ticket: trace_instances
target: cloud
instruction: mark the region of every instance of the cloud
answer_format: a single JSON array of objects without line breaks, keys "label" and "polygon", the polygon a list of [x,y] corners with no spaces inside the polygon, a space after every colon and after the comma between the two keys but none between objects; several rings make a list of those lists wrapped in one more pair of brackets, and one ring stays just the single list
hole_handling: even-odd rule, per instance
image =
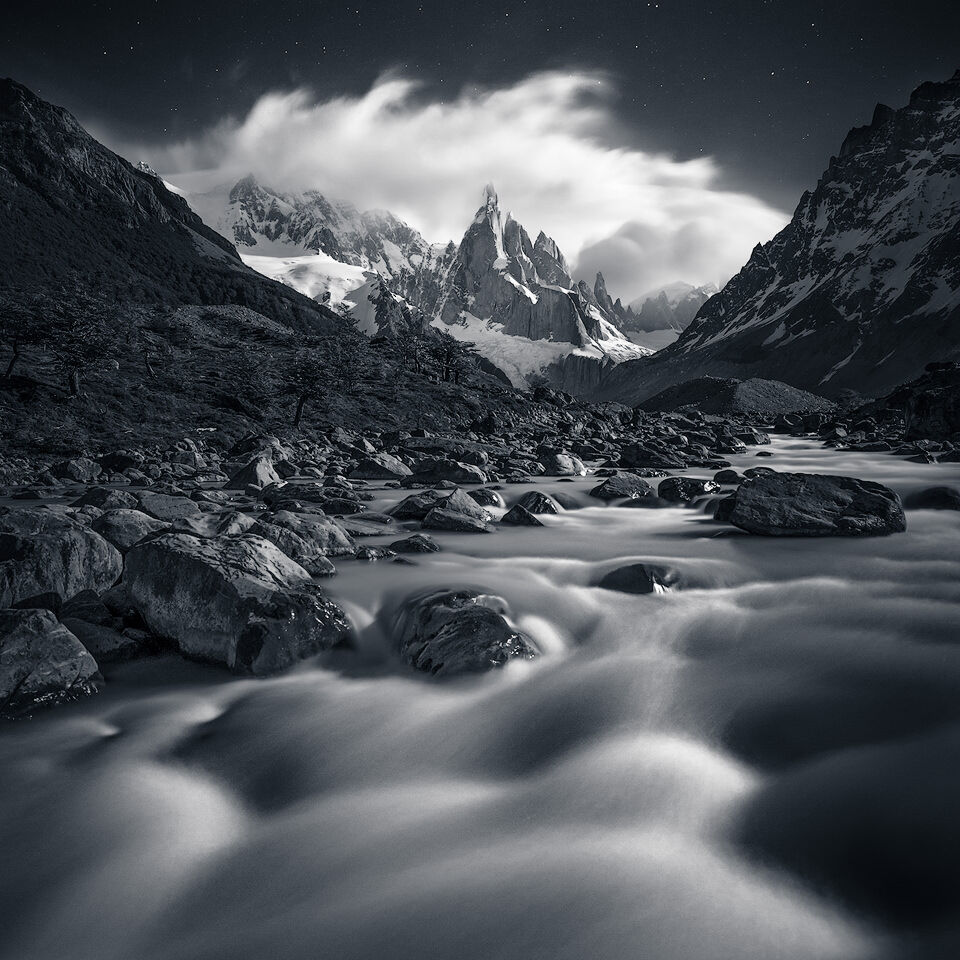
[{"label": "cloud", "polygon": [[242,119],[226,119],[197,137],[180,143],[126,146],[126,155],[147,160],[174,182],[193,171],[212,168],[222,181],[252,171],[268,185],[285,189],[313,188],[361,206],[389,208],[433,240],[459,239],[480,202],[483,184],[495,182],[501,201],[534,236],[541,229],[553,236],[583,277],[603,269],[611,291],[627,300],[651,287],[679,279],[697,283],[726,278],[743,265],[753,245],[770,238],[788,219],[753,196],[721,190],[717,165],[708,157],[685,161],[626,145],[613,108],[614,85],[602,72],[536,72],[512,85],[494,89],[466,87],[450,100],[433,99],[419,84],[403,77],[384,75],[365,94],[317,100],[305,89],[265,94]]}]

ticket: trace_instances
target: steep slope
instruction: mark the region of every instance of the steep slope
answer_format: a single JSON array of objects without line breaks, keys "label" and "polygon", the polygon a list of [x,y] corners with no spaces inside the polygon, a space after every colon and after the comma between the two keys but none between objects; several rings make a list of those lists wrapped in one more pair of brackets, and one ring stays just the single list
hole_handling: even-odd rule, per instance
[{"label": "steep slope", "polygon": [[830,397],[847,388],[875,396],[918,374],[928,361],[960,357],[960,70],[949,81],[922,84],[899,111],[879,104],[869,125],[851,130],[814,190],[803,195],[790,224],[769,243],[758,246],[740,273],[704,305],[677,342],[650,359],[613,370],[600,391],[606,397],[635,403],[675,382],[704,375],[776,378]]},{"label": "steep slope", "polygon": [[241,304],[288,325],[302,327],[328,326],[337,321],[332,314],[296,292],[262,277],[242,263],[233,245],[206,226],[181,198],[171,193],[153,173],[137,169],[92,138],[66,110],[43,101],[25,87],[8,78],[0,81],[0,297],[7,299],[76,284],[112,301],[154,304]]},{"label": "steep slope", "polygon": [[[571,280],[564,258],[554,242],[541,233],[534,244],[525,229],[508,214],[503,217],[495,190],[488,184],[482,204],[466,232],[446,275],[435,311],[436,322],[446,324],[453,335],[476,342],[481,353],[503,368],[520,387],[532,376],[544,376],[564,389],[579,392],[599,377],[603,366],[650,352],[629,342],[618,330],[615,316],[604,311],[592,290]],[[608,300],[601,276],[596,284]]]}]

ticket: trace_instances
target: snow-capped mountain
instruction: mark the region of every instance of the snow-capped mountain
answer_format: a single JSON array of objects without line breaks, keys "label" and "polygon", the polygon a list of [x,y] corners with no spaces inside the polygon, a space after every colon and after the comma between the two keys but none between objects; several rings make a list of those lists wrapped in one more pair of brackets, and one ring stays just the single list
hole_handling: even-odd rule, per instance
[{"label": "snow-capped mountain", "polygon": [[624,329],[649,332],[661,330],[682,331],[692,322],[700,308],[709,298],[718,292],[715,284],[696,286],[680,281],[644,293],[629,304],[630,318],[624,325]]},{"label": "snow-capped mountain", "polygon": [[600,369],[600,365],[646,355],[651,351],[632,343],[622,335],[601,275],[595,285],[605,300],[601,306],[595,291],[572,280],[565,260],[554,241],[541,232],[533,243],[525,229],[510,214],[502,215],[495,189],[488,184],[481,205],[462,240],[442,284],[440,298],[433,312],[437,322],[446,324],[453,335],[477,344],[479,351],[503,369],[518,386],[526,383],[531,375],[542,374],[566,389],[576,388],[585,366]]},{"label": "snow-capped mountain", "polygon": [[380,210],[360,211],[353,204],[328,198],[314,190],[298,194],[281,192],[261,185],[251,173],[231,186],[224,185],[205,192],[187,193],[188,202],[207,224],[234,243],[241,252],[262,256],[291,256],[322,253],[341,263],[357,266],[391,278],[402,272],[413,275],[422,267],[443,257],[447,245],[432,246],[413,228],[389,212]]},{"label": "snow-capped mountain", "polygon": [[604,396],[637,402],[675,381],[706,375],[774,378],[828,396],[847,388],[876,395],[918,375],[929,361],[960,357],[960,70],[949,81],[923,83],[900,110],[878,104],[870,124],[851,130],[814,190],[803,195],[790,224],[771,241],[755,248],[747,265],[715,296],[706,302],[676,343],[648,361],[614,370],[604,389]]}]

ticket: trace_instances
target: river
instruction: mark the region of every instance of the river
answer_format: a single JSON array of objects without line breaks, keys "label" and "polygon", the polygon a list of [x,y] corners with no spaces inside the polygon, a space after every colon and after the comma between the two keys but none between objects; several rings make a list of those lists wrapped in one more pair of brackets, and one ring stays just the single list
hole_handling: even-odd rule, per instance
[{"label": "river", "polygon": [[[532,488],[573,494],[584,508],[544,519],[545,528],[501,528],[495,535],[436,534],[444,549],[411,565],[342,561],[328,589],[348,610],[360,633],[357,652],[337,652],[277,679],[249,681],[169,655],[106,668],[102,694],[0,729],[0,899],[4,914],[0,953],[4,960],[446,960],[792,960],[956,956],[960,856],[960,512],[909,510],[906,534],[866,539],[768,539],[741,534],[696,508],[624,509],[587,498],[591,478],[509,487],[508,500]],[[478,585],[507,599],[514,621],[536,640],[544,655],[478,678],[437,683],[397,664],[381,624],[399,599],[427,585]],[[838,453],[809,440],[777,438],[770,458],[730,457],[737,469],[755,465],[878,479],[902,493],[960,480],[960,464],[920,465],[884,454]],[[602,574],[635,559],[675,564],[686,588],[645,597],[595,587]],[[400,498],[400,491],[382,491],[374,510]]]}]

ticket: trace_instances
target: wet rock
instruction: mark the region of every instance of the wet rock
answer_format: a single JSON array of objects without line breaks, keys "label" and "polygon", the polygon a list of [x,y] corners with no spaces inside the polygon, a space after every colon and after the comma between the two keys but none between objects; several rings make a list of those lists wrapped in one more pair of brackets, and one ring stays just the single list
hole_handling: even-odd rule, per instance
[{"label": "wet rock", "polygon": [[112,626],[94,623],[77,618],[64,616],[62,620],[63,625],[72,632],[99,664],[127,661],[145,655],[154,653],[156,648],[149,635],[144,631],[119,631]]},{"label": "wet rock", "polygon": [[395,556],[394,552],[390,547],[382,546],[363,545],[357,548],[355,555],[357,560],[370,562],[390,558]]},{"label": "wet rock", "polygon": [[0,717],[8,718],[27,714],[39,707],[58,704],[95,692],[99,669],[96,661],[77,638],[49,610],[33,609],[0,609]]},{"label": "wet rock", "polygon": [[589,491],[590,496],[605,500],[609,500],[626,498],[635,499],[654,495],[653,488],[643,479],[635,475],[627,473],[621,473],[610,477],[600,484]]},{"label": "wet rock", "polygon": [[184,517],[174,523],[171,528],[177,532],[184,532],[196,536],[208,538],[220,536],[235,536],[247,531],[256,523],[255,518],[247,514],[231,510],[220,513],[211,512],[200,517]]},{"label": "wet rock", "polygon": [[912,494],[905,499],[904,504],[907,508],[924,509],[951,510],[960,510],[960,489],[948,486],[936,486]]},{"label": "wet rock", "polygon": [[501,517],[500,522],[508,525],[529,526],[542,526],[544,525],[532,511],[520,503],[517,503]]},{"label": "wet rock", "polygon": [[714,481],[722,485],[736,485],[742,482],[743,478],[735,469],[723,469],[714,474]]},{"label": "wet rock", "polygon": [[598,581],[597,586],[603,589],[632,594],[646,594],[662,592],[678,584],[679,578],[677,571],[664,565],[641,563],[635,563],[615,569],[606,574]]},{"label": "wet rock", "polygon": [[123,553],[140,540],[147,536],[168,529],[169,524],[151,517],[137,509],[115,509],[107,511],[91,523],[91,528]]},{"label": "wet rock", "polygon": [[506,504],[502,496],[495,490],[482,488],[468,491],[468,495],[483,507],[488,507],[505,508]]},{"label": "wet rock", "polygon": [[905,531],[906,523],[900,498],[895,492],[881,484],[849,477],[810,474],[776,473],[748,478],[738,489],[730,519],[734,525],[751,533],[773,536],[846,536],[879,535]]},{"label": "wet rock", "polygon": [[91,483],[102,473],[101,465],[88,458],[80,457],[57,463],[50,468],[50,473],[59,480],[68,480],[81,483]]},{"label": "wet rock", "polygon": [[718,501],[714,513],[714,519],[718,521],[729,522],[733,512],[734,507],[736,503],[736,495],[731,495]]},{"label": "wet rock", "polygon": [[333,556],[346,556],[354,554],[356,548],[350,536],[337,522],[318,514],[301,514],[282,510],[260,517],[250,529],[250,533],[268,540],[313,575],[330,575],[330,565],[326,558]]},{"label": "wet rock", "polygon": [[172,532],[137,545],[128,552],[124,582],[132,603],[153,634],[174,642],[183,654],[224,664],[236,673],[268,674],[282,670],[301,660],[351,640],[352,632],[347,616],[310,581],[309,572],[266,539],[251,534],[207,540]]},{"label": "wet rock", "polygon": [[426,490],[409,496],[392,507],[386,512],[397,520],[423,520],[426,516],[437,504],[441,497],[438,492],[431,490]]},{"label": "wet rock", "polygon": [[494,532],[488,521],[466,514],[437,506],[430,510],[422,522],[423,528],[445,531],[475,533],[489,533]]},{"label": "wet rock", "polygon": [[397,553],[426,553],[439,552],[441,549],[434,539],[428,535],[424,534],[415,534],[410,537],[395,541],[390,544],[390,549]]},{"label": "wet rock", "polygon": [[102,591],[108,589],[119,578],[122,568],[122,559],[118,550],[100,535],[73,518],[39,508],[6,511],[0,514],[0,606],[5,607],[39,594],[53,593],[66,600],[87,589]]},{"label": "wet rock", "polygon": [[540,491],[534,490],[523,494],[516,503],[531,514],[554,514],[559,515],[562,511],[562,507],[553,497]]},{"label": "wet rock", "polygon": [[412,470],[396,457],[386,453],[375,453],[361,460],[358,464],[349,474],[349,478],[366,479],[380,479],[384,480],[401,479],[412,475]]},{"label": "wet rock", "polygon": [[410,598],[395,615],[392,632],[403,660],[419,670],[436,675],[445,676],[484,671],[501,666],[513,658],[531,659],[539,653],[532,640],[514,628],[507,619],[505,601],[473,590],[442,590]]},{"label": "wet rock", "polygon": [[405,482],[432,483],[443,481],[450,481],[456,483],[487,483],[487,475],[478,466],[444,458],[424,457],[415,462],[413,469],[413,476],[405,478]]},{"label": "wet rock", "polygon": [[627,445],[621,452],[621,464],[626,467],[634,467],[664,469],[683,469],[686,465],[685,461],[675,452],[664,446],[656,446],[639,443]]},{"label": "wet rock", "polygon": [[689,477],[670,477],[660,482],[656,493],[660,498],[673,503],[690,502],[699,497],[717,492],[720,488],[720,484],[715,481]]},{"label": "wet rock", "polygon": [[143,512],[159,520],[170,522],[186,517],[201,517],[201,511],[195,502],[186,497],[167,494],[151,491],[142,491],[136,495],[140,508]]}]

